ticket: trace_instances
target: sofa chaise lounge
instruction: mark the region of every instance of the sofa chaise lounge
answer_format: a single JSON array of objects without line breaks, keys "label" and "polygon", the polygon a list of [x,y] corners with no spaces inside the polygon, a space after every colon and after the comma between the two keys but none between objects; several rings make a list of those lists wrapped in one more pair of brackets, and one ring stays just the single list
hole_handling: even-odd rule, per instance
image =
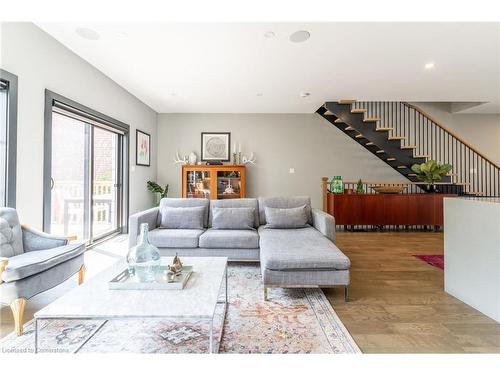
[{"label": "sofa chaise lounge", "polygon": [[[273,198],[252,198],[221,200],[213,200],[194,198],[162,198],[160,206],[129,216],[129,247],[134,246],[137,242],[140,225],[147,222],[150,230],[149,239],[152,244],[158,247],[162,256],[225,256],[231,261],[251,261],[260,262],[264,288],[264,297],[267,301],[267,289],[273,287],[293,288],[298,287],[323,287],[344,286],[346,302],[348,298],[350,260],[335,246],[335,222],[332,216],[320,210],[311,208],[310,197],[277,197]],[[246,222],[241,218],[246,214]]]}]

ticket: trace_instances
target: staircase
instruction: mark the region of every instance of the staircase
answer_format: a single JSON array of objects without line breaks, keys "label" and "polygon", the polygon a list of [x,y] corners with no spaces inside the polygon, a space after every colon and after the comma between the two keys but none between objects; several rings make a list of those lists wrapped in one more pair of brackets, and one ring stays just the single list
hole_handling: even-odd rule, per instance
[{"label": "staircase", "polygon": [[[359,102],[352,100],[340,100],[336,102],[327,102],[316,112],[355,141],[389,165],[409,180],[415,183],[419,182],[411,169],[411,165],[425,162],[432,159],[441,164],[448,163],[453,166],[452,172],[437,184],[439,192],[479,196],[500,196],[500,166],[489,159],[417,107],[406,102]],[[427,184],[418,184],[423,191],[428,189]]]}]

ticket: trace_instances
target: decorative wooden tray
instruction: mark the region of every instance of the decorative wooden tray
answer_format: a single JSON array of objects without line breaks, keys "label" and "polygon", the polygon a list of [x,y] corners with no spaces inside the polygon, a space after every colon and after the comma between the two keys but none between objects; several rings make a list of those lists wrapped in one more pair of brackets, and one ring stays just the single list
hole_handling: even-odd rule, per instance
[{"label": "decorative wooden tray", "polygon": [[407,186],[372,186],[371,189],[373,189],[375,192],[385,194],[398,194],[402,192],[406,187]]},{"label": "decorative wooden tray", "polygon": [[167,274],[169,271],[168,266],[160,266],[160,270],[156,275],[156,279],[154,282],[146,283],[136,281],[131,277],[127,268],[121,272],[109,282],[109,289],[118,290],[182,290],[186,284],[193,271],[193,266],[183,266],[182,271],[175,276],[174,281],[168,281]]}]

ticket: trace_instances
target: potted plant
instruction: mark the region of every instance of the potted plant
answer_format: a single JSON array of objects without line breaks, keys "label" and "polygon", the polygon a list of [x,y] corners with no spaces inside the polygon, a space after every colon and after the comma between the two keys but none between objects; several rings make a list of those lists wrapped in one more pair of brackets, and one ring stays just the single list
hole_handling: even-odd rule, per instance
[{"label": "potted plant", "polygon": [[440,165],[434,160],[430,160],[424,163],[412,165],[411,169],[415,173],[418,180],[427,183],[427,191],[431,192],[435,192],[437,191],[435,183],[442,180],[452,169],[452,165],[448,164],[444,164]]},{"label": "potted plant", "polygon": [[156,206],[158,206],[160,201],[162,198],[166,198],[168,194],[169,185],[168,184],[163,188],[157,183],[153,181],[147,181],[147,186],[148,190],[154,193],[157,199],[156,200]]},{"label": "potted plant", "polygon": [[363,183],[361,179],[359,179],[356,186],[356,191],[355,189],[356,194],[363,194],[365,193]]}]

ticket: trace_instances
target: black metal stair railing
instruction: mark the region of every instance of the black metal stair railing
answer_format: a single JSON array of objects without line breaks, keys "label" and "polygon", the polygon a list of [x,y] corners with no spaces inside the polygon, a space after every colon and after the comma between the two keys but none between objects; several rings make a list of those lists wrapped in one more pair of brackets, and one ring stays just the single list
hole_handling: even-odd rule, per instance
[{"label": "black metal stair railing", "polygon": [[393,129],[387,134],[389,138],[401,138],[401,146],[415,146],[415,154],[429,156],[427,160],[432,159],[442,164],[447,162],[453,166],[452,181],[464,184],[464,192],[486,196],[500,196],[500,166],[446,128],[417,107],[411,104],[403,102],[361,102],[353,102],[350,109],[366,109],[366,117],[380,119],[380,126]]}]

